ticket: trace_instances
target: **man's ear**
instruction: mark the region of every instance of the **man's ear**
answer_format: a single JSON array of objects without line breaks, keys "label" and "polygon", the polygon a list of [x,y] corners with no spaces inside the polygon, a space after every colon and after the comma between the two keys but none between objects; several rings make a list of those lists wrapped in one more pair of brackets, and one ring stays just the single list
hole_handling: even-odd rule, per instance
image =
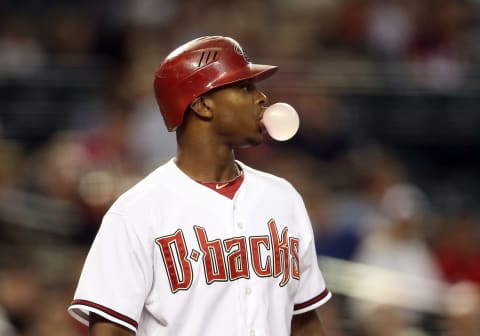
[{"label": "man's ear", "polygon": [[213,110],[212,112],[213,105],[213,101],[207,96],[200,96],[193,100],[191,104],[190,105],[191,110],[199,117],[202,119],[207,120],[211,119],[213,116]]}]

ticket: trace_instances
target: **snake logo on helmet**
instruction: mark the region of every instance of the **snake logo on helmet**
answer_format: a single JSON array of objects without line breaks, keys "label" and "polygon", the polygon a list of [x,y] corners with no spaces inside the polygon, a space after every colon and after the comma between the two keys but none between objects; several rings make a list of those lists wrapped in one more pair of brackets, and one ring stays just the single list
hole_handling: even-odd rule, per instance
[{"label": "snake logo on helmet", "polygon": [[277,66],[257,64],[251,63],[248,57],[238,42],[231,38],[219,36],[208,36],[198,38],[186,43],[171,52],[159,66],[155,74],[154,85],[155,96],[168,131],[175,131],[181,124],[185,113],[188,107],[193,100],[213,89],[230,84],[248,79],[261,80],[271,76],[278,70]]}]

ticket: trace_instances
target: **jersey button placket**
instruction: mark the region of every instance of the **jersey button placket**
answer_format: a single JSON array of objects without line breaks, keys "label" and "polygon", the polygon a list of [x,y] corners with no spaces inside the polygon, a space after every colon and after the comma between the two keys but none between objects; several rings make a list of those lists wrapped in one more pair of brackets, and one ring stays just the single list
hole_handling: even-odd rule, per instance
[{"label": "jersey button placket", "polygon": [[238,222],[237,225],[238,230],[241,232],[245,231],[244,230],[244,224],[242,222]]},{"label": "jersey button placket", "polygon": [[237,204],[238,200],[234,199],[233,201],[232,216],[232,223],[234,231],[236,231],[236,233],[243,233],[244,229],[244,225],[241,219],[241,214],[240,216],[241,211],[239,209]]},{"label": "jersey button placket", "polygon": [[[241,306],[243,311],[245,327],[246,336],[254,336],[257,334],[251,322],[247,316],[251,314],[248,313],[251,308],[252,302],[252,289],[250,285],[246,285],[242,282],[238,282],[239,290],[240,299],[239,306]],[[246,230],[246,225],[244,219],[243,221],[242,213],[238,206],[237,207],[238,198],[235,197],[233,207],[233,228],[237,235],[245,236]]]}]

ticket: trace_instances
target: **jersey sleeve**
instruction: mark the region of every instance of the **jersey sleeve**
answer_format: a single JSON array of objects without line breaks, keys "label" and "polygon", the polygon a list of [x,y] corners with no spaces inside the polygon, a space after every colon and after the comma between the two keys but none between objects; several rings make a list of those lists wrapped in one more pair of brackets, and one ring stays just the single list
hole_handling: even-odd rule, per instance
[{"label": "jersey sleeve", "polygon": [[293,314],[296,315],[312,310],[326,303],[332,296],[326,285],[318,265],[318,261],[315,248],[314,241],[313,231],[310,219],[301,196],[297,192],[297,199],[295,213],[296,219],[301,226],[302,234],[300,244],[300,281],[299,288],[295,297]]},{"label": "jersey sleeve", "polygon": [[88,325],[89,314],[93,312],[113,322],[136,332],[145,300],[152,282],[152,264],[148,244],[142,243],[141,237],[136,232],[134,223],[128,223],[123,216],[109,211],[104,217],[101,226],[93,243],[84,264],[73,300],[68,310],[71,315],[84,324]]}]

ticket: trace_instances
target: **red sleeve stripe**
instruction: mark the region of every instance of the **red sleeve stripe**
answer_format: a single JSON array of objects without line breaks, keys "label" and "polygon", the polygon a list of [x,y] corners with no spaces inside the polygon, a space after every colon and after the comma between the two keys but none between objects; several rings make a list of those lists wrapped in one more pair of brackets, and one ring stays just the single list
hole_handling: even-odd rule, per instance
[{"label": "red sleeve stripe", "polygon": [[294,310],[299,310],[305,308],[314,304],[320,301],[329,295],[329,293],[330,293],[328,289],[325,289],[323,292],[311,299],[305,302],[297,304],[294,305]]},{"label": "red sleeve stripe", "polygon": [[126,323],[132,326],[136,329],[138,328],[138,324],[135,320],[128,317],[109,308],[99,304],[86,300],[73,300],[71,304],[74,305],[82,305],[94,308],[99,310],[105,313]]}]

